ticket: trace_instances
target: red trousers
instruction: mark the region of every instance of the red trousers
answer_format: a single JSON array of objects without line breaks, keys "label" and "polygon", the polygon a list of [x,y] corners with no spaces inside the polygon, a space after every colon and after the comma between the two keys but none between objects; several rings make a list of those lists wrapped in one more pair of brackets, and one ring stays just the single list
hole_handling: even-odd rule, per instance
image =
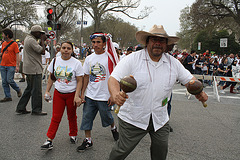
[{"label": "red trousers", "polygon": [[69,136],[77,136],[78,129],[77,124],[77,118],[76,111],[77,107],[74,104],[74,100],[75,92],[64,94],[61,93],[55,89],[54,91],[53,102],[52,118],[51,121],[47,134],[47,137],[51,139],[54,139],[60,123],[65,109],[65,106],[67,106],[67,114],[69,123],[69,127],[70,133],[69,131]]}]

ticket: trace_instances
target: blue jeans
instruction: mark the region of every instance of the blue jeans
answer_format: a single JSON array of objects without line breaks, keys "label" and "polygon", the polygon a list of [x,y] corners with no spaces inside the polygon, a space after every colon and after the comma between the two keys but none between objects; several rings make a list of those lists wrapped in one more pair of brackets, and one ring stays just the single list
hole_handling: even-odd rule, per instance
[{"label": "blue jeans", "polygon": [[80,129],[83,130],[92,130],[93,122],[96,116],[98,111],[100,112],[101,122],[102,120],[102,126],[105,127],[109,126],[109,125],[113,124],[114,120],[114,119],[111,113],[110,108],[111,107],[108,107],[107,101],[99,101],[91,99],[87,97],[85,97],[85,100],[86,102],[83,107],[83,112],[82,121]]},{"label": "blue jeans", "polygon": [[11,98],[10,86],[17,92],[21,91],[20,90],[19,86],[15,83],[14,79],[15,69],[17,67],[13,66],[0,66],[2,81],[2,86],[4,90],[5,96],[7,98]]}]

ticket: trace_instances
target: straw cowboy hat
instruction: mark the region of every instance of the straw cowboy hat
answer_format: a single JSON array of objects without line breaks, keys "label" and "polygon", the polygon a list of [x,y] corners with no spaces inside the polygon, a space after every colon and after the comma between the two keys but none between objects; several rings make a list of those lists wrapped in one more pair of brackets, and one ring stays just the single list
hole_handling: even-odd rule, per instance
[{"label": "straw cowboy hat", "polygon": [[169,36],[164,29],[162,25],[159,26],[155,25],[150,29],[150,31],[149,32],[141,31],[136,32],[136,40],[140,43],[144,45],[146,45],[146,43],[147,37],[152,36],[154,36],[166,38],[168,39],[168,45],[170,45],[176,43],[179,39],[178,37],[174,36]]}]

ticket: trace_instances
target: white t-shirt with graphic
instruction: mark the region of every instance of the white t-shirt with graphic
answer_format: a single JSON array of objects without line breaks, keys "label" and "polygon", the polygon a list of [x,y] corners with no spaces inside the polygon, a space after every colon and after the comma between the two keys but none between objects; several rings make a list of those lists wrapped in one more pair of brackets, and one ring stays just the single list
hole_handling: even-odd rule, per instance
[{"label": "white t-shirt with graphic", "polygon": [[110,95],[108,90],[108,86],[107,84],[109,76],[110,76],[108,68],[108,56],[106,52],[102,54],[99,54],[93,53],[86,58],[83,66],[84,70],[84,74],[89,75],[89,81],[88,85],[86,89],[85,95],[93,100],[106,101],[109,99]]},{"label": "white t-shirt with graphic", "polygon": [[[77,86],[77,83],[76,76],[83,76],[84,74],[81,62],[78,60],[72,57],[68,60],[64,60],[60,57],[56,57],[55,61],[55,65],[54,67],[55,69],[54,74],[56,78],[55,87],[59,92],[66,93],[70,93],[75,91]],[[52,60],[48,68],[48,71],[52,73],[53,71],[53,61],[55,60]]]}]

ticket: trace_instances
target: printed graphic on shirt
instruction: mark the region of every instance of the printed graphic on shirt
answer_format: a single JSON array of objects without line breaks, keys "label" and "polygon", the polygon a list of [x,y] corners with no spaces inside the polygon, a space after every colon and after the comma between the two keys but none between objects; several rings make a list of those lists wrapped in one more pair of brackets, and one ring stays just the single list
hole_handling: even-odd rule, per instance
[{"label": "printed graphic on shirt", "polygon": [[68,66],[63,66],[65,67],[59,66],[58,66],[55,71],[55,73],[54,73],[56,78],[58,82],[63,82],[67,84],[70,82],[71,82],[73,74],[72,72],[73,70],[72,68],[68,68]]},{"label": "printed graphic on shirt", "polygon": [[90,82],[97,82],[104,81],[106,78],[106,70],[104,66],[97,62],[95,65],[90,66]]},{"label": "printed graphic on shirt", "polygon": [[214,65],[210,65],[210,67],[209,71],[213,71],[214,69]]}]

